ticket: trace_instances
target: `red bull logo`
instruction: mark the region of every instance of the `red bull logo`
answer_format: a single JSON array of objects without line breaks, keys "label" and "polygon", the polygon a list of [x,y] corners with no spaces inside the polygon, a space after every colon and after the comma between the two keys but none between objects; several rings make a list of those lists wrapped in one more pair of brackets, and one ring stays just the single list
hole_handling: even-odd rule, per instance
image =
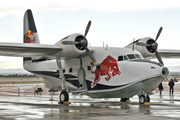
[{"label": "red bull logo", "polygon": [[[111,77],[117,76],[115,75],[120,75],[121,73],[119,70],[117,62],[118,61],[109,55],[101,62],[103,63],[99,63],[101,64],[96,66],[96,70],[94,71],[91,70],[92,74],[95,74],[95,77],[94,82],[91,83],[91,88],[92,88],[101,80],[101,76],[107,76],[105,77],[106,81],[108,81],[112,78]],[[91,61],[91,63],[93,69],[94,65]]]},{"label": "red bull logo", "polygon": [[25,40],[24,43],[34,43],[35,41],[35,37],[32,38],[31,36],[34,36],[34,32],[33,32],[30,30],[29,29],[25,36]]}]

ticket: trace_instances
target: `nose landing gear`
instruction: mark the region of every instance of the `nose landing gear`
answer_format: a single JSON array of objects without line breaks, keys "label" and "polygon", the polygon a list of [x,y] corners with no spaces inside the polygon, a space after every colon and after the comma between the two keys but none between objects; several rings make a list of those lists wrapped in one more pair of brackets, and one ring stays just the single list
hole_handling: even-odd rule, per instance
[{"label": "nose landing gear", "polygon": [[139,99],[139,103],[142,104],[146,104],[144,103],[148,104],[152,104],[150,102],[150,98],[148,94],[144,94],[146,93],[144,91],[140,91],[142,92],[138,95]]}]

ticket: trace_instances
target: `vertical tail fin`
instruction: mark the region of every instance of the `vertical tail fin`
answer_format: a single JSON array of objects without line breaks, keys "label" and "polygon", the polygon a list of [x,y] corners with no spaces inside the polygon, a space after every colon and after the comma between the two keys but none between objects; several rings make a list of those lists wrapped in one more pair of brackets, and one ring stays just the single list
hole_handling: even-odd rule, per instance
[{"label": "vertical tail fin", "polygon": [[24,25],[23,38],[24,38],[23,42],[26,43],[35,43],[40,44],[39,38],[36,27],[33,16],[32,11],[29,9],[25,12],[24,17]]},{"label": "vertical tail fin", "polygon": [[[36,27],[33,16],[32,11],[29,9],[25,12],[24,17],[24,23],[23,38],[23,43],[33,43],[40,44],[40,42]],[[24,69],[26,69],[26,68],[25,64],[28,63],[32,63],[32,59],[34,58],[28,57],[24,57],[23,60]]]}]

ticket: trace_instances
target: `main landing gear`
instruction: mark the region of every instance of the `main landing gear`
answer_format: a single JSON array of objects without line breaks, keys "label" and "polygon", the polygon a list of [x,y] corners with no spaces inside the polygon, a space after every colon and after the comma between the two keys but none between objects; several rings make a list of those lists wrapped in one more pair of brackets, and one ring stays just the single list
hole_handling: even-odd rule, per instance
[{"label": "main landing gear", "polygon": [[59,101],[60,99],[59,103],[62,104],[65,102],[68,102],[69,100],[69,95],[67,91],[68,91],[68,89],[66,85],[66,81],[62,70],[61,61],[60,57],[57,57],[56,59],[57,65],[59,69],[59,77],[62,81],[62,91],[59,96]]},{"label": "main landing gear", "polygon": [[67,91],[62,91],[59,96],[60,104],[64,104],[62,103],[67,102],[69,101],[69,95]]}]

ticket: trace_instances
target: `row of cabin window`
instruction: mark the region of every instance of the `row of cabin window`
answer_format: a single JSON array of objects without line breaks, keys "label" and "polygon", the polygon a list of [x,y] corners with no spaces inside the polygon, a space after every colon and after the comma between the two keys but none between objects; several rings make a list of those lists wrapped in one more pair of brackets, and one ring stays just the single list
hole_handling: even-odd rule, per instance
[{"label": "row of cabin window", "polygon": [[142,56],[138,54],[128,54],[130,55],[118,56],[118,61],[122,61],[130,59],[142,59]]},{"label": "row of cabin window", "polygon": [[[69,73],[73,72],[73,69],[71,68],[69,68]],[[87,66],[87,70],[91,70],[91,66]],[[62,70],[64,74],[66,71],[66,69],[65,69]],[[59,71],[58,70],[58,72],[59,72]]]},{"label": "row of cabin window", "polygon": [[[118,61],[121,61],[131,59],[142,59],[141,55],[137,54],[128,54],[130,55],[125,56],[127,55],[122,56],[118,56]],[[91,66],[87,66],[87,69],[88,71],[91,70]],[[73,69],[71,68],[69,68],[69,73],[73,72]],[[96,65],[96,69],[100,69],[99,66],[100,68],[99,64],[97,67]],[[66,69],[63,69],[63,73],[67,72],[66,71]]]}]

